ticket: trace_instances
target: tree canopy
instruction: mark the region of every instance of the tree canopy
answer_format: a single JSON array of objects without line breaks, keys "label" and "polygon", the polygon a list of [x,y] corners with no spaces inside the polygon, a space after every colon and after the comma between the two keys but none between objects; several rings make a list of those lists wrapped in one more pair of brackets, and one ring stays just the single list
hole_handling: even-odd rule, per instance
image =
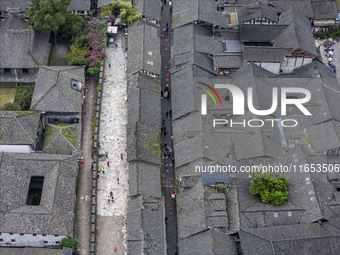
[{"label": "tree canopy", "polygon": [[252,194],[255,195],[259,194],[262,202],[265,203],[270,203],[276,205],[281,205],[286,198],[287,200],[288,192],[288,183],[286,177],[281,174],[277,173],[264,173],[261,171],[257,172],[253,172],[252,177],[251,184],[249,189]]},{"label": "tree canopy", "polygon": [[70,12],[68,9],[69,3],[70,5],[71,0],[32,0],[33,5],[27,10],[28,16],[30,20],[35,28],[44,32],[52,31],[57,32],[61,26],[65,24],[67,16]]},{"label": "tree canopy", "polygon": [[131,2],[115,1],[110,4],[103,7],[102,10],[101,17],[118,15],[119,18],[121,18],[121,23],[126,23],[127,25],[131,25],[135,22],[138,21],[141,15],[132,5]]}]

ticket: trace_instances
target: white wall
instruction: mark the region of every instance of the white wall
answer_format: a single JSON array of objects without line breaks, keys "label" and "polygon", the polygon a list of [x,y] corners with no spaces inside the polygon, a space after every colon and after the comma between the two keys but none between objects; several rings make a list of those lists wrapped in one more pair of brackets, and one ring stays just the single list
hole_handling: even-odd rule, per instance
[{"label": "white wall", "polygon": [[264,63],[259,62],[255,62],[255,64],[262,67],[262,68],[275,74],[279,74],[280,70],[281,63],[267,63],[269,62]]},{"label": "white wall", "polygon": [[5,152],[22,153],[31,153],[32,151],[31,147],[28,145],[0,145],[0,152]]},{"label": "white wall", "polygon": [[46,235],[38,234],[34,236],[33,234],[8,233],[0,233],[0,246],[21,247],[25,246],[32,247],[58,247],[60,242],[65,236],[66,235]]},{"label": "white wall", "polygon": [[312,58],[305,58],[301,57],[297,58],[296,57],[294,58],[285,58],[285,61],[282,63],[281,68],[283,74],[287,74],[292,73],[294,69],[304,65],[308,64],[312,62]]}]

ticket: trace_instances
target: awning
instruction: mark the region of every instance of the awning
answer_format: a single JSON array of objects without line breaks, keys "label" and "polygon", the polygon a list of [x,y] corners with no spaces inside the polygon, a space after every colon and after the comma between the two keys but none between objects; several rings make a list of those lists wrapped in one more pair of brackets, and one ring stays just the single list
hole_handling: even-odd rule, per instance
[{"label": "awning", "polygon": [[331,26],[335,25],[335,20],[331,19],[329,20],[315,20],[313,21],[314,25],[314,26],[321,27],[327,26]]},{"label": "awning", "polygon": [[118,28],[117,26],[108,26],[107,31],[109,33],[117,34]]},{"label": "awning", "polygon": [[118,25],[118,23],[122,20],[119,18],[115,18],[114,25]]}]

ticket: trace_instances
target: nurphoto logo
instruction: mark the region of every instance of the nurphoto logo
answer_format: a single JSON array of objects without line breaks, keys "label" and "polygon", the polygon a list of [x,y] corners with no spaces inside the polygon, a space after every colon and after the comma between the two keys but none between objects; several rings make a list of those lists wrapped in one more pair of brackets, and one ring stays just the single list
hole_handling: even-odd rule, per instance
[{"label": "nurphoto logo", "polygon": [[[311,95],[310,91],[304,88],[292,87],[281,87],[281,115],[284,116],[287,114],[287,105],[295,105],[304,115],[308,116],[312,115],[303,104],[307,103],[311,99]],[[217,97],[220,102],[221,106],[223,106],[220,96],[215,88],[220,89],[228,89],[232,95],[233,99],[232,106],[233,104],[233,115],[245,115],[245,97],[243,91],[235,85],[227,84],[215,84],[214,87],[204,83],[199,83],[211,90]],[[275,112],[278,106],[278,94],[279,88],[275,87],[272,88],[272,104],[269,109],[263,110],[255,109],[253,101],[253,87],[247,87],[247,104],[249,111],[255,115],[262,116],[267,116]],[[211,92],[205,88],[197,87],[207,93],[201,95],[201,115],[207,115],[207,96],[208,94],[216,106],[217,103]],[[265,121],[270,121],[274,127],[274,121],[280,121],[282,126],[287,127],[295,127],[297,124],[297,120],[289,119],[282,120],[280,117],[275,119],[265,119]],[[253,127],[260,127],[264,125],[264,121],[260,119],[252,119],[247,121],[248,126]],[[232,127],[232,120],[220,119],[214,119],[213,126],[229,123]],[[298,94],[302,94],[305,96],[298,98],[289,98],[286,96],[290,93]],[[242,122],[234,122],[234,124],[239,124],[246,125],[246,119]],[[291,122],[295,124],[288,125],[287,122]]]}]

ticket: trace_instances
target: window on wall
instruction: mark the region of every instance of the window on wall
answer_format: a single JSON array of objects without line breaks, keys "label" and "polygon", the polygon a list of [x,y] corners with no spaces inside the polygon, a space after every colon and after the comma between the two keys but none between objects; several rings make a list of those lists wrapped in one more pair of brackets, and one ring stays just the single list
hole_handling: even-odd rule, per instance
[{"label": "window on wall", "polygon": [[9,68],[4,68],[4,73],[6,74],[10,74],[11,73],[11,69]]},{"label": "window on wall", "polygon": [[23,73],[24,74],[28,74],[29,72],[30,71],[26,68],[24,68],[22,69]]},{"label": "window on wall", "polygon": [[27,198],[26,204],[35,206],[40,204],[42,192],[43,188],[44,178],[43,176],[32,176],[30,182]]}]

